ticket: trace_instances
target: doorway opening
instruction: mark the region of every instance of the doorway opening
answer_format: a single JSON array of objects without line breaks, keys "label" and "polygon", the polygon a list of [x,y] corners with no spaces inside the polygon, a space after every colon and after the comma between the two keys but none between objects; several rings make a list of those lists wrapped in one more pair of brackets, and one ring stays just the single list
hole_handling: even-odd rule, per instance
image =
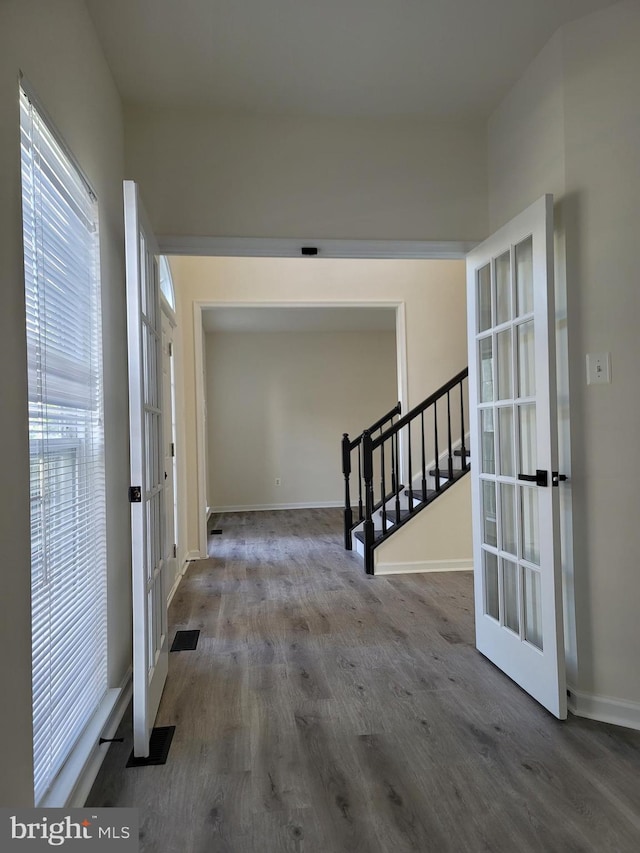
[{"label": "doorway opening", "polygon": [[201,335],[202,369],[197,395],[203,395],[198,408],[203,414],[201,451],[206,458],[205,504],[209,512],[342,506],[342,475],[337,463],[339,440],[344,432],[358,434],[392,406],[406,398],[405,328],[402,306],[387,304],[283,304],[273,305],[202,305],[194,320]]}]

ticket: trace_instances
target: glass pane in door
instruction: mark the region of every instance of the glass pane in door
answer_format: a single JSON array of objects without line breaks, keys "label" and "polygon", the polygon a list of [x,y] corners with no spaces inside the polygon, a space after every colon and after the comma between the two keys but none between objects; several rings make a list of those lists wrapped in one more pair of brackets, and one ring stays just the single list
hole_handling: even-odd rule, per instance
[{"label": "glass pane in door", "polygon": [[532,320],[528,322],[517,326],[517,346],[518,368],[518,397],[530,397],[535,395],[535,377],[534,322]]},{"label": "glass pane in door", "polygon": [[500,460],[500,474],[504,476],[515,476],[515,471],[514,460],[515,456],[514,449],[513,418],[513,410],[511,406],[498,408],[499,434]]},{"label": "glass pane in door", "polygon": [[517,315],[520,316],[531,313],[534,307],[533,292],[533,244],[532,237],[529,237],[515,246],[515,252],[516,289],[517,309]]},{"label": "glass pane in door", "polygon": [[495,481],[482,480],[482,487],[483,523],[483,540],[485,544],[495,547],[497,547],[496,497]]},{"label": "glass pane in door", "polygon": [[541,585],[540,572],[524,567],[524,587],[523,591],[524,605],[524,638],[538,649],[543,651],[542,622]]},{"label": "glass pane in door", "polygon": [[501,527],[501,546],[502,550],[517,556],[516,512],[515,486],[511,484],[500,483],[499,487],[500,491]]},{"label": "glass pane in door", "polygon": [[509,321],[512,317],[511,308],[511,253],[508,251],[498,257],[495,261],[496,303],[496,323],[499,324]]},{"label": "glass pane in door", "polygon": [[499,596],[498,573],[498,559],[496,555],[483,549],[485,589],[485,612],[490,616],[497,620],[499,619]]},{"label": "glass pane in door", "polygon": [[510,328],[497,334],[496,338],[497,342],[497,378],[498,388],[497,399],[502,400],[511,399],[513,395],[512,366],[512,341],[511,330]]},{"label": "glass pane in door", "polygon": [[538,492],[536,487],[520,487],[521,492],[522,544],[522,557],[535,565],[540,565],[539,519],[538,502]]},{"label": "glass pane in door", "polygon": [[536,427],[536,408],[534,403],[517,406],[518,418],[519,452],[519,473],[523,474],[532,475],[536,473],[537,444]]},{"label": "glass pane in door", "polygon": [[479,343],[479,356],[480,374],[479,378],[480,390],[480,402],[490,402],[494,400],[493,385],[493,354],[492,337],[483,338]]},{"label": "glass pane in door", "polygon": [[482,461],[482,473],[495,474],[495,442],[494,419],[494,413],[493,408],[481,410],[481,439]]},{"label": "glass pane in door", "polygon": [[503,583],[504,625],[518,634],[520,629],[518,585],[518,567],[516,563],[502,559],[501,561],[502,569]]},{"label": "glass pane in door", "polygon": [[488,264],[477,271],[478,309],[478,331],[481,332],[492,327],[492,309],[491,286],[491,274],[490,265]]}]

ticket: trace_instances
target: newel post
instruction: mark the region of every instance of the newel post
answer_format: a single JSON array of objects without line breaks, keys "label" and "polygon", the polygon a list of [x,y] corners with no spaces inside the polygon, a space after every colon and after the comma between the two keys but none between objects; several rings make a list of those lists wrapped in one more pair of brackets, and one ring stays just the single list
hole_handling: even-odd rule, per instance
[{"label": "newel post", "polygon": [[353,522],[350,493],[351,455],[351,450],[349,436],[345,432],[342,439],[342,467],[345,484],[344,525],[344,541],[346,550],[352,550],[352,530]]},{"label": "newel post", "polygon": [[374,526],[373,517],[374,498],[373,475],[373,460],[372,439],[369,431],[364,431],[362,436],[363,458],[363,475],[365,491],[365,519],[363,524],[365,569],[367,574],[374,574],[374,563]]}]

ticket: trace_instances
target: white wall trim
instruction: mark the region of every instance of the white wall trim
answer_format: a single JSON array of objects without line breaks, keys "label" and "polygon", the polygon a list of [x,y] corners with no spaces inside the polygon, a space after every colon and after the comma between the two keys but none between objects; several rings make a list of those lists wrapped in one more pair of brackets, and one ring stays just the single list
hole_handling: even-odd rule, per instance
[{"label": "white wall trim", "polygon": [[[197,550],[192,550],[187,553],[183,563],[187,564],[190,562],[199,560],[203,559],[207,559],[206,550],[203,557],[203,553]],[[186,570],[186,565],[185,570]]]},{"label": "white wall trim", "polygon": [[569,687],[568,708],[574,715],[598,721],[640,730],[640,703],[621,699],[582,692]]},{"label": "white wall trim", "polygon": [[195,381],[196,421],[196,472],[198,495],[198,541],[200,553],[207,553],[207,525],[208,513],[207,496],[208,462],[206,429],[207,431],[207,418],[204,373],[204,342],[201,303],[193,302]]},{"label": "white wall trim", "polygon": [[[397,259],[462,259],[477,244],[472,241],[415,241],[393,240],[357,240],[235,237],[181,236],[166,235],[157,238],[161,254],[170,255],[240,257],[303,257],[311,263],[316,258]],[[317,247],[317,256],[302,256],[301,251],[302,246]]]},{"label": "white wall trim", "polygon": [[214,507],[212,511],[215,514],[235,512],[269,511],[278,510],[310,509],[321,508],[344,508],[344,501],[319,501],[292,503],[264,504],[256,505],[231,505]]},{"label": "white wall trim", "polygon": [[171,589],[167,598],[167,608],[170,604],[188,568],[189,564],[189,560],[188,555],[183,561],[181,566],[177,574],[173,585]]},{"label": "white wall trim", "polygon": [[113,738],[132,697],[132,671],[130,667],[120,686],[108,690],[102,702],[82,734],[70,756],[47,794],[37,806],[41,808],[68,807],[83,807],[107,752],[108,744],[99,745],[99,737]]},{"label": "white wall trim", "polygon": [[473,571],[473,559],[462,558],[460,559],[455,559],[424,561],[418,561],[395,563],[376,563],[374,571],[375,575],[385,575],[415,573],[451,572],[452,571]]}]

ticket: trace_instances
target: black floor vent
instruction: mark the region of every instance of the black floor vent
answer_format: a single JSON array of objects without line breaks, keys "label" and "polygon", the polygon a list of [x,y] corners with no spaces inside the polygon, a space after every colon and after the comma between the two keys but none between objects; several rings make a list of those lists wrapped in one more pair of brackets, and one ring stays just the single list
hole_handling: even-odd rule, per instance
[{"label": "black floor vent", "polygon": [[191,650],[195,650],[197,647],[200,631],[198,630],[177,630],[170,652],[175,652]]},{"label": "black floor vent", "polygon": [[132,752],[125,767],[138,767],[156,765],[162,765],[166,763],[168,754],[175,731],[176,726],[168,726],[166,727],[154,727],[151,732],[149,748],[149,756],[145,758],[136,758]]},{"label": "black floor vent", "polygon": [[209,535],[222,535],[223,532],[222,529],[216,528],[215,529],[211,529],[209,532]]}]

